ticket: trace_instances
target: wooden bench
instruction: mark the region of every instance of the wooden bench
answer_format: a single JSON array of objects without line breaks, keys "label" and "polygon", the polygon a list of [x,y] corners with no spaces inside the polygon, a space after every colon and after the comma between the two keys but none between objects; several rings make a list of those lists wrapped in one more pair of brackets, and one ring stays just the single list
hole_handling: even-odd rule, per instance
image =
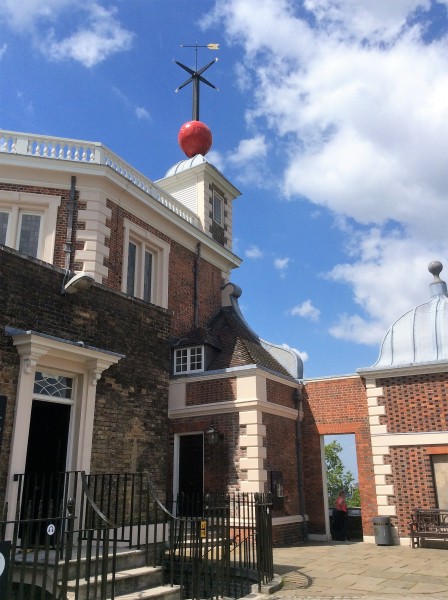
[{"label": "wooden bench", "polygon": [[448,509],[423,509],[417,508],[411,516],[411,522],[409,523],[412,548],[421,547],[421,539],[427,539],[448,540]]}]

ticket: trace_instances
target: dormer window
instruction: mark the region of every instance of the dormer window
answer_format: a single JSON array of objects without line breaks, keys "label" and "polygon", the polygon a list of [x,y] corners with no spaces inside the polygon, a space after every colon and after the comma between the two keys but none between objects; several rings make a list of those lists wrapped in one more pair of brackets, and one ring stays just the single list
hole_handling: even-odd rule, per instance
[{"label": "dormer window", "polygon": [[200,372],[204,370],[204,350],[203,346],[196,346],[194,347],[189,347],[175,350],[174,355],[174,374],[187,374],[196,372]]}]

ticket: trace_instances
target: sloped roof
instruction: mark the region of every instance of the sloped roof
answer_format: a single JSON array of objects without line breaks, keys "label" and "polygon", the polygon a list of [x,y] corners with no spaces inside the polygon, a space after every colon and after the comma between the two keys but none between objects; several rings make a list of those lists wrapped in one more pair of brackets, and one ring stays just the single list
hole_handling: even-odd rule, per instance
[{"label": "sloped roof", "polygon": [[261,345],[260,341],[244,323],[232,306],[227,306],[220,309],[210,322],[208,327],[219,340],[221,345],[221,350],[217,355],[209,366],[208,370],[214,370],[255,364],[260,367],[263,367],[283,375],[290,376],[289,372]]}]

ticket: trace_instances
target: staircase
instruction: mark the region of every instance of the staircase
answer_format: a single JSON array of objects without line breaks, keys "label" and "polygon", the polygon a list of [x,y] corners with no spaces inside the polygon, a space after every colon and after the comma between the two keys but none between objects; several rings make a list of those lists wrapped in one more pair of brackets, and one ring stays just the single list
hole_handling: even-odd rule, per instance
[{"label": "staircase", "polygon": [[[112,575],[112,561],[109,560],[105,584],[107,600],[142,600],[146,599],[157,600],[181,600],[181,594],[179,586],[169,586],[163,585],[163,570],[162,566],[154,567],[145,566],[145,550],[125,550],[116,554],[115,559],[115,576]],[[87,559],[83,558],[79,561],[75,560],[69,562],[68,579],[65,592],[60,600],[88,600],[99,597],[99,592],[104,584],[100,575],[92,581],[92,578],[86,580],[83,576],[89,570],[95,572],[97,565],[87,564]],[[81,577],[77,578],[77,569],[81,570]],[[101,563],[98,571],[102,571]],[[62,592],[62,586],[58,587]]]}]

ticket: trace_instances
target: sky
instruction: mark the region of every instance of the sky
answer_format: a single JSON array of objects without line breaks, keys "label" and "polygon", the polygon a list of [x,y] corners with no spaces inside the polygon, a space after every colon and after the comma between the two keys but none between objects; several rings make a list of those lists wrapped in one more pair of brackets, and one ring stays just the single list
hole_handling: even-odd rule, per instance
[{"label": "sky", "polygon": [[195,67],[195,50],[182,45],[219,43],[219,50],[198,49],[199,68],[218,56],[219,61],[204,74],[220,91],[201,86],[200,118],[213,132],[213,147],[207,157],[243,194],[235,201],[233,217],[234,250],[244,261],[231,279],[244,289],[239,303],[250,326],[264,339],[300,350],[306,378],[347,374],[376,362],[382,338],[391,324],[406,311],[429,299],[427,264],[434,259],[448,264],[448,0],[68,0],[0,0],[0,129],[101,142],[153,181],[184,157],[176,142],[179,127],[191,118],[191,86],[174,93],[187,76],[172,60]]}]

